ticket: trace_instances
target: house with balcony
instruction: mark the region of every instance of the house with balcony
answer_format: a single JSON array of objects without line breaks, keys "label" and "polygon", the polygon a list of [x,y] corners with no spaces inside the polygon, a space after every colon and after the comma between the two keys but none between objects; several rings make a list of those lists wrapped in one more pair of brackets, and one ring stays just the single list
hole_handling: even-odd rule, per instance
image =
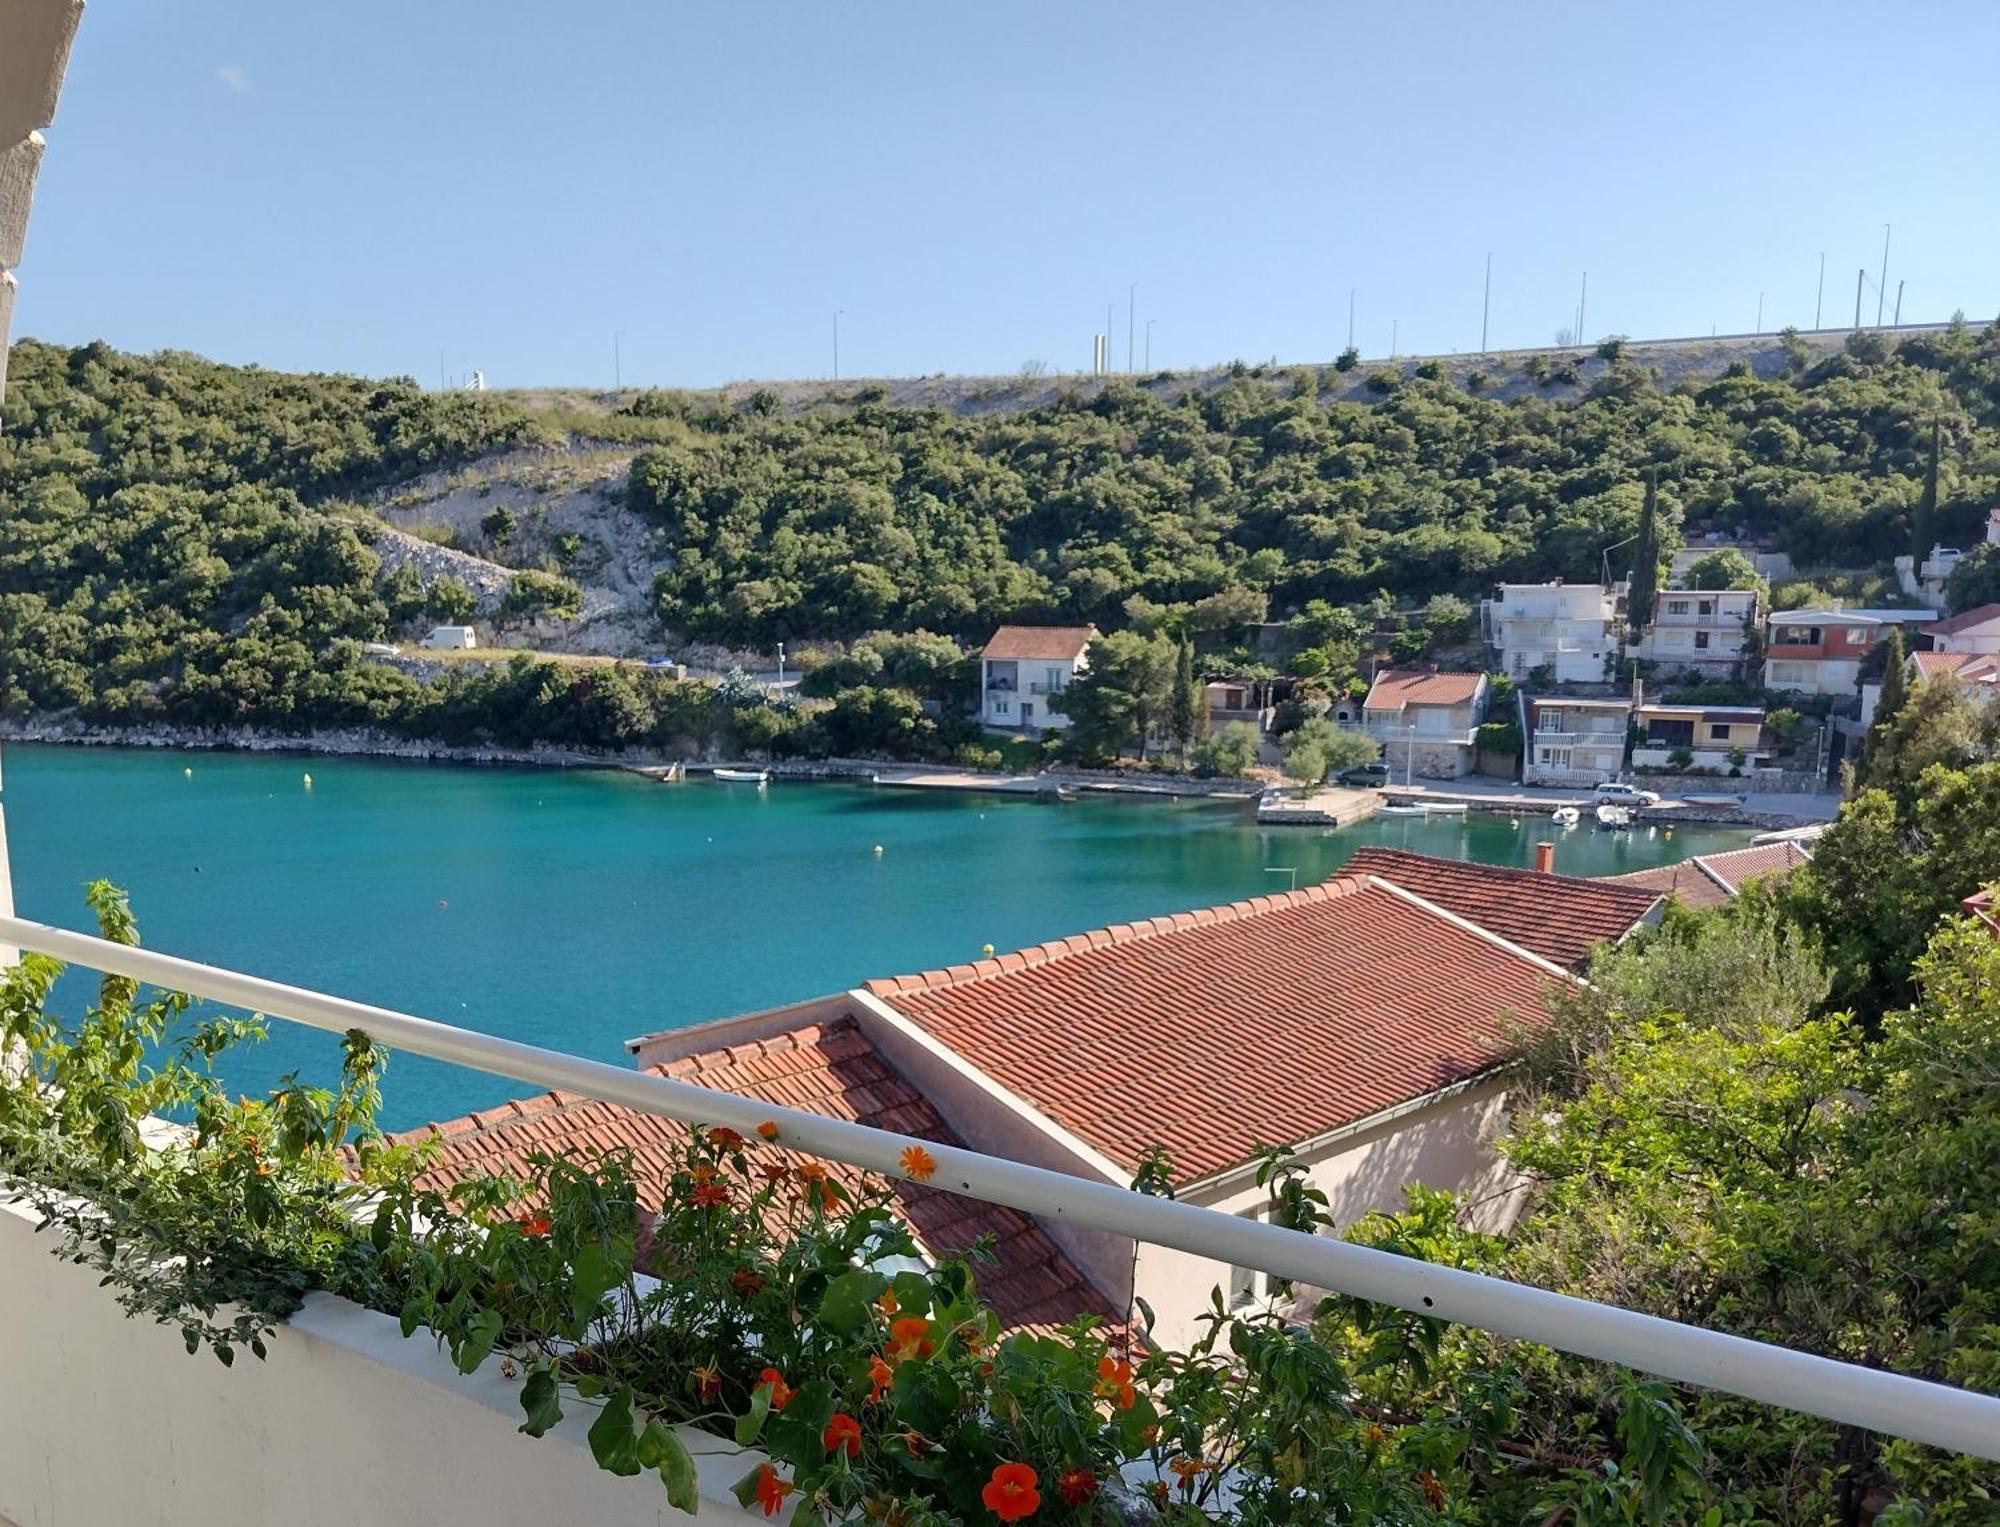
[{"label": "house with balcony", "polygon": [[1098,634],[1094,625],[1057,627],[1053,626],[1001,625],[981,652],[981,723],[992,729],[1030,731],[1067,729],[1070,721],[1060,705],[1062,692],[1087,665],[1087,647]]},{"label": "house with balcony", "polygon": [[1641,734],[1634,742],[1632,760],[1634,768],[1689,769],[1722,773],[1747,768],[1761,756],[1765,712],[1762,707],[1643,704],[1635,707],[1633,719]]},{"label": "house with balcony", "polygon": [[1621,777],[1633,702],[1625,697],[1583,698],[1544,696],[1527,698],[1524,706],[1527,726],[1523,752],[1523,784],[1587,788]]},{"label": "house with balcony", "polygon": [[1939,618],[1935,609],[1845,609],[1837,608],[1773,611],[1767,618],[1763,685],[1767,690],[1843,697],[1857,694],[1860,670],[1871,649],[1891,631],[1899,627],[1911,638]]},{"label": "house with balcony", "polygon": [[1754,651],[1762,597],[1758,590],[1694,590],[1669,588],[1657,594],[1650,622],[1635,648],[1636,656],[1657,666],[1662,673],[1676,675],[1690,671],[1703,677],[1726,678],[1736,675],[1748,652]]},{"label": "house with balcony", "polygon": [[1477,731],[1485,716],[1491,688],[1485,674],[1431,670],[1385,669],[1378,671],[1362,706],[1360,729],[1379,742],[1392,775],[1413,778],[1456,778],[1474,771]]},{"label": "house with balcony", "polygon": [[1518,681],[1544,669],[1551,684],[1602,682],[1619,649],[1616,604],[1622,585],[1569,584],[1558,581],[1549,584],[1501,584],[1496,598],[1482,602],[1482,627],[1487,641],[1498,651],[1502,670]]}]

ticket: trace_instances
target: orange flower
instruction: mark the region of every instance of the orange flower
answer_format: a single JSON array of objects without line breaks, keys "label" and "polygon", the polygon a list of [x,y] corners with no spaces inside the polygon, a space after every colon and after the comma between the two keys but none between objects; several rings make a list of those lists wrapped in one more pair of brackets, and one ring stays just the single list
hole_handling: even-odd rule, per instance
[{"label": "orange flower", "polygon": [[955,1333],[967,1354],[971,1356],[979,1356],[984,1349],[985,1333],[983,1326],[975,1321],[968,1321],[957,1328]]},{"label": "orange flower", "polygon": [[821,1162],[814,1160],[800,1162],[796,1169],[796,1175],[800,1181],[808,1184],[822,1182],[826,1179],[827,1170]]},{"label": "orange flower", "polygon": [[995,1468],[981,1495],[982,1502],[1001,1522],[1014,1522],[1033,1514],[1039,1507],[1041,1499],[1037,1486],[1038,1478],[1032,1467],[1022,1463],[1004,1463]]},{"label": "orange flower", "polygon": [[730,1280],[732,1288],[740,1298],[749,1298],[762,1291],[766,1284],[766,1279],[760,1274],[748,1268],[741,1268],[731,1273]]},{"label": "orange flower", "polygon": [[913,1459],[921,1458],[929,1446],[927,1439],[914,1429],[905,1428],[901,1435],[909,1455]]},{"label": "orange flower", "polygon": [[256,1175],[260,1177],[268,1177],[272,1175],[273,1168],[269,1162],[259,1159],[256,1166]]},{"label": "orange flower", "polygon": [[1210,1466],[1202,1460],[1183,1457],[1177,1457],[1169,1462],[1169,1469],[1176,1475],[1183,1494],[1192,1495],[1198,1477]]},{"label": "orange flower", "polygon": [[877,1308],[884,1316],[892,1316],[896,1314],[899,1308],[899,1303],[892,1289],[885,1289],[875,1302]]},{"label": "orange flower", "polygon": [[756,1479],[756,1497],[766,1516],[775,1516],[795,1487],[779,1478],[774,1469],[767,1463],[761,1467]]},{"label": "orange flower", "polygon": [[740,1150],[746,1145],[745,1137],[731,1127],[713,1127],[708,1132],[707,1138],[710,1145],[718,1149],[728,1151]]},{"label": "orange flower", "polygon": [[906,1317],[892,1322],[886,1355],[892,1365],[912,1358],[921,1359],[931,1356],[936,1347],[929,1335],[929,1322],[921,1317]]},{"label": "orange flower", "polygon": [[880,1356],[870,1357],[869,1376],[871,1382],[870,1403],[878,1402],[885,1391],[893,1381],[893,1368]]},{"label": "orange flower", "polygon": [[729,1204],[730,1198],[728,1189],[719,1183],[707,1182],[696,1187],[693,1197],[693,1204],[699,1208],[716,1208]]},{"label": "orange flower", "polygon": [[781,1162],[766,1162],[761,1165],[760,1171],[767,1181],[773,1183],[781,1183],[787,1180],[791,1174],[790,1169]]},{"label": "orange flower", "polygon": [[715,1167],[706,1163],[697,1163],[691,1167],[691,1179],[698,1185],[709,1183],[715,1180],[717,1173]]},{"label": "orange flower", "polygon": [[822,1444],[829,1453],[844,1452],[850,1459],[859,1458],[861,1451],[861,1429],[859,1424],[852,1416],[837,1412],[830,1419],[822,1434]]},{"label": "orange flower", "polygon": [[524,1236],[532,1238],[548,1237],[553,1223],[545,1213],[525,1212],[518,1217],[516,1222]]},{"label": "orange flower", "polygon": [[900,1160],[904,1174],[913,1181],[926,1182],[932,1178],[936,1169],[936,1161],[930,1152],[922,1146],[913,1144],[903,1149]]},{"label": "orange flower", "polygon": [[786,1382],[777,1369],[768,1367],[760,1371],[757,1387],[769,1387],[769,1406],[772,1411],[781,1411],[794,1396],[795,1392]]},{"label": "orange flower", "polygon": [[1116,1409],[1125,1410],[1132,1408],[1137,1397],[1132,1381],[1132,1367],[1129,1361],[1117,1360],[1108,1354],[1100,1358],[1098,1365],[1098,1377],[1094,1387],[1097,1396],[1111,1401]]},{"label": "orange flower", "polygon": [[1075,1467],[1063,1472],[1058,1483],[1058,1494],[1064,1503],[1073,1506],[1083,1505],[1094,1496],[1098,1488],[1098,1480],[1088,1468]]},{"label": "orange flower", "polygon": [[831,1181],[824,1181],[818,1184],[817,1195],[819,1207],[823,1213],[831,1213],[838,1208],[840,1201],[839,1192]]},{"label": "orange flower", "polygon": [[766,1121],[759,1124],[756,1129],[756,1133],[767,1142],[775,1142],[779,1137],[779,1128],[775,1121]]},{"label": "orange flower", "polygon": [[722,1384],[719,1367],[712,1362],[707,1365],[695,1367],[692,1371],[697,1399],[705,1402],[712,1402],[720,1396]]},{"label": "orange flower", "polygon": [[1446,1493],[1440,1481],[1433,1475],[1427,1472],[1420,1472],[1415,1477],[1416,1481],[1423,1490],[1433,1510],[1442,1511],[1446,1504]]},{"label": "orange flower", "polygon": [[1378,1424],[1370,1423],[1362,1428],[1359,1435],[1364,1444],[1371,1447],[1378,1446],[1386,1440],[1387,1436],[1386,1430]]}]

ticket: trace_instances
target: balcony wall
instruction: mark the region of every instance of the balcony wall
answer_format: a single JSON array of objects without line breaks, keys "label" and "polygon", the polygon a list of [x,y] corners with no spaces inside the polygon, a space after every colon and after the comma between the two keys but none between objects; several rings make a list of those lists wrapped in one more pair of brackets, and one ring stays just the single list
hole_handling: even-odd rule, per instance
[{"label": "balcony wall", "polygon": [[[208,1353],[188,1354],[176,1329],[127,1318],[91,1270],[58,1260],[25,1205],[0,1203],[0,1376],[0,1522],[30,1526],[143,1524],[154,1527],[349,1527],[356,1522],[454,1527],[583,1522],[606,1527],[683,1523],[689,1519],[668,1506],[657,1476],[617,1478],[597,1468],[584,1438],[591,1415],[575,1402],[562,1426],[537,1441],[519,1434],[518,1382],[503,1378],[498,1358],[464,1378],[425,1335],[402,1340],[394,1320],[329,1296],[314,1296],[272,1343],[264,1363],[245,1355],[227,1370]],[[727,1526],[768,1520],[742,1511],[728,1487],[758,1461],[716,1438],[689,1433],[703,1492],[699,1521]]]}]

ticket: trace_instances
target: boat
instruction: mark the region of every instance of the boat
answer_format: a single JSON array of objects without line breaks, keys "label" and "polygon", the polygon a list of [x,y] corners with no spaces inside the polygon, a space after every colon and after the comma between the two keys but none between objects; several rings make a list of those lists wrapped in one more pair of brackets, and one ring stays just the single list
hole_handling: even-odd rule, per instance
[{"label": "boat", "polygon": [[1551,820],[1560,827],[1567,829],[1576,827],[1580,820],[1580,811],[1576,806],[1566,805],[1556,808],[1551,814]]},{"label": "boat", "polygon": [[731,782],[751,783],[761,786],[767,784],[770,776],[768,771],[717,767],[712,772],[712,778],[718,781]]},{"label": "boat", "polygon": [[1413,804],[1385,804],[1378,807],[1378,815],[1388,817],[1419,817],[1427,814],[1425,806]]},{"label": "boat", "polygon": [[1632,822],[1632,814],[1630,808],[1609,804],[1600,804],[1595,809],[1595,816],[1598,827],[1603,830],[1628,830]]},{"label": "boat", "polygon": [[1445,816],[1465,816],[1469,808],[1465,802],[1437,802],[1427,804],[1421,808],[1426,815]]}]

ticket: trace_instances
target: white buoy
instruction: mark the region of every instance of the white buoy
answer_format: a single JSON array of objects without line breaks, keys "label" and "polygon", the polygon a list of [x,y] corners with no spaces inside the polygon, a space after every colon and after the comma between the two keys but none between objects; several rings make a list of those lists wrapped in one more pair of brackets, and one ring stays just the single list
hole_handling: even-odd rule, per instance
[{"label": "white buoy", "polygon": [[184,777],[192,777],[192,767],[184,767]]},{"label": "white buoy", "polygon": [[995,946],[989,942],[982,946],[983,952],[987,957],[991,957],[995,951]]},{"label": "white buoy", "polygon": [[311,789],[313,785],[313,776],[308,772],[303,774],[303,784],[305,788]]},{"label": "white buoy", "polygon": [[874,855],[881,856],[884,852],[883,845],[877,844],[873,848]]}]

